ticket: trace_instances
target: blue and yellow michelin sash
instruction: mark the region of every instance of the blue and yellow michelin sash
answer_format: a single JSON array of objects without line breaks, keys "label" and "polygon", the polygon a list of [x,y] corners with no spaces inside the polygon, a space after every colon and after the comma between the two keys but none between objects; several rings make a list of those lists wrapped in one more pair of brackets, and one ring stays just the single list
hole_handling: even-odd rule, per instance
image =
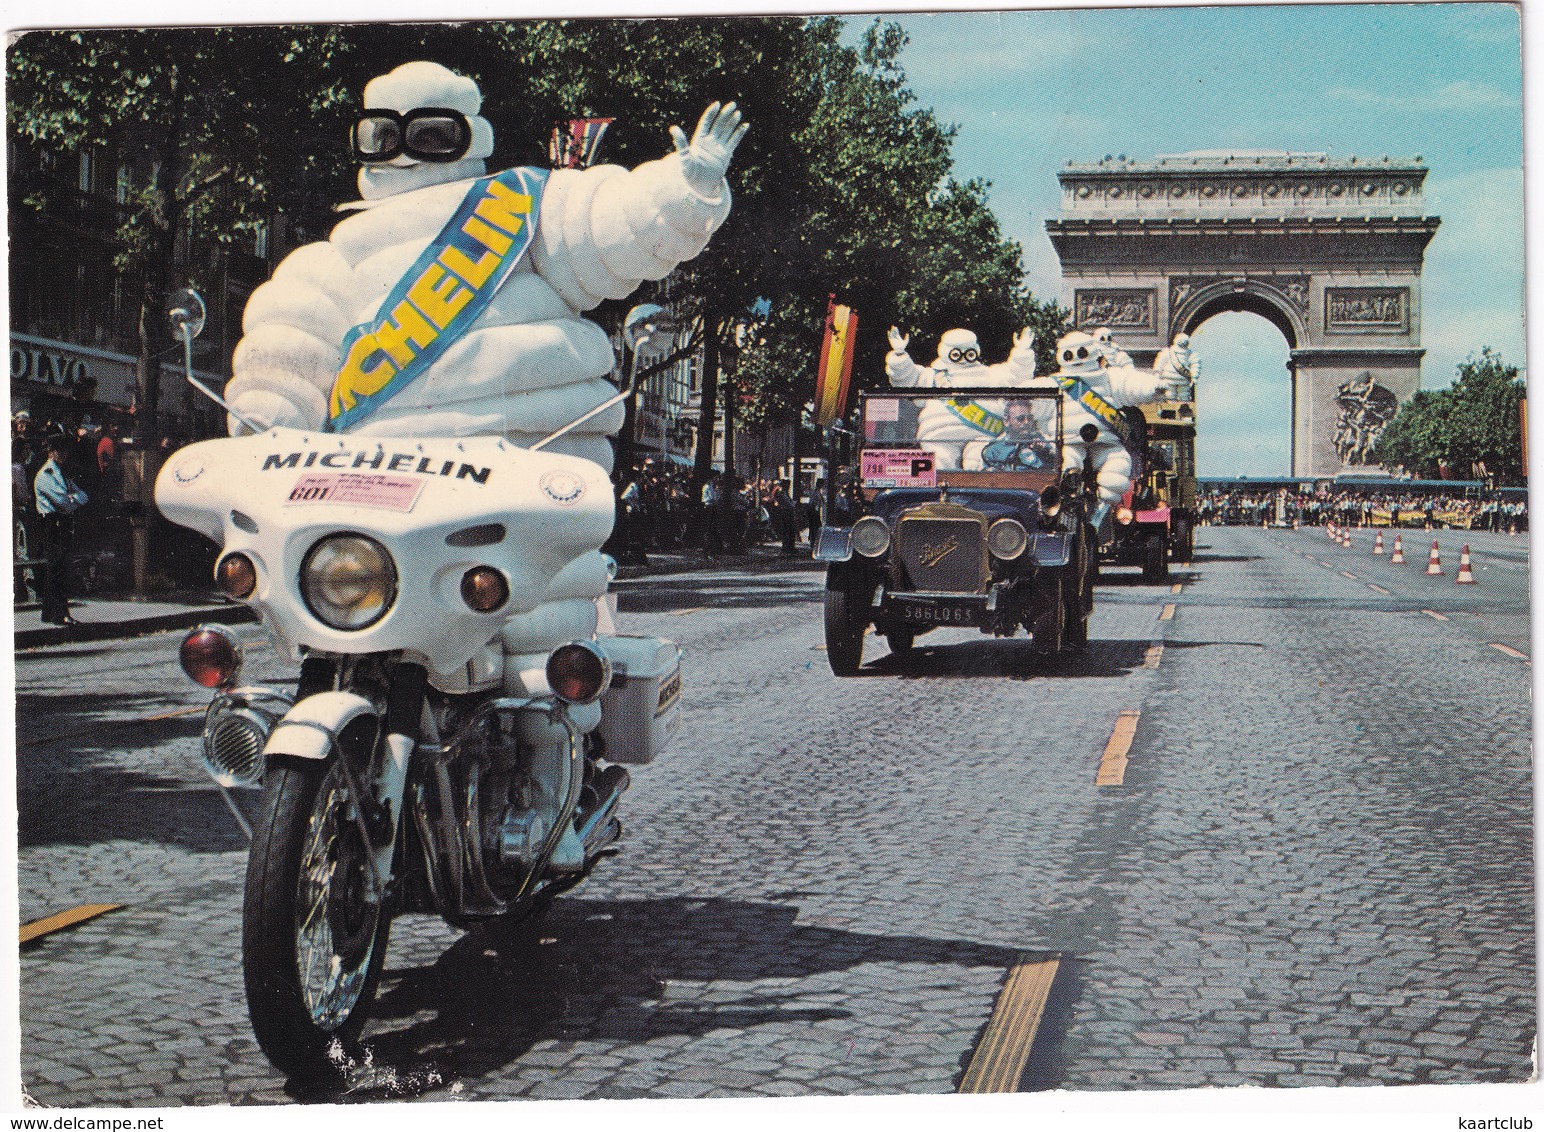
[{"label": "blue and yellow michelin sash", "polygon": [[1052,375],[1067,395],[1087,408],[1105,422],[1127,448],[1131,447],[1129,430],[1122,414],[1093,388],[1073,374],[1059,373]]},{"label": "blue and yellow michelin sash", "polygon": [[518,167],[475,181],[451,218],[386,297],[372,320],[349,330],[342,343],[343,362],[330,394],[327,431],[342,432],[363,419],[424,373],[475,322],[529,248],[534,238],[547,171]]},{"label": "blue and yellow michelin sash", "polygon": [[1000,435],[1005,429],[1004,419],[976,402],[956,399],[948,399],[944,401],[945,407],[961,421],[983,432],[993,436]]}]

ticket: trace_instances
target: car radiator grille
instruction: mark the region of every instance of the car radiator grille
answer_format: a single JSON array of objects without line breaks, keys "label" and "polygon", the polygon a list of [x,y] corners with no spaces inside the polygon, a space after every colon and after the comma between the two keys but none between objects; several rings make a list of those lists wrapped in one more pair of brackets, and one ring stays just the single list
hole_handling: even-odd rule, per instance
[{"label": "car radiator grille", "polygon": [[911,517],[902,516],[897,526],[896,554],[905,571],[907,583],[913,591],[948,593],[984,593],[986,573],[985,566],[984,523],[979,519],[967,518]]}]

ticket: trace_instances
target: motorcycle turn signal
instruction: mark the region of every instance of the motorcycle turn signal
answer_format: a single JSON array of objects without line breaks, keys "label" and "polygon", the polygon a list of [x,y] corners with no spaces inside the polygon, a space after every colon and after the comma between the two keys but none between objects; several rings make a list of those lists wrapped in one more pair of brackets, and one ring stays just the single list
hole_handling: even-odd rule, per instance
[{"label": "motorcycle turn signal", "polygon": [[222,625],[206,624],[193,629],[184,639],[180,648],[179,659],[184,672],[193,682],[210,689],[230,688],[237,682],[243,663],[243,651],[239,640],[231,630]]},{"label": "motorcycle turn signal", "polygon": [[257,586],[258,579],[255,565],[247,555],[237,552],[224,556],[217,565],[215,571],[217,586],[226,596],[234,600],[243,600],[251,596]]},{"label": "motorcycle turn signal", "polygon": [[479,613],[493,612],[503,606],[509,597],[509,586],[501,572],[490,567],[480,566],[469,570],[463,575],[460,588],[462,598],[469,607]]},{"label": "motorcycle turn signal", "polygon": [[580,705],[593,703],[605,692],[611,681],[612,667],[608,658],[593,644],[583,641],[574,641],[559,647],[550,654],[546,666],[546,674],[549,686],[555,695],[568,703]]}]

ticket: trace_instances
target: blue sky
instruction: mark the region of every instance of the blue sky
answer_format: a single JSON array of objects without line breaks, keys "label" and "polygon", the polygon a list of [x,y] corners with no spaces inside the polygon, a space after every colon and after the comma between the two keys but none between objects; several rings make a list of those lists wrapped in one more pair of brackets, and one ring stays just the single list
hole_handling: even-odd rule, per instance
[{"label": "blue sky", "polygon": [[[1518,10],[1506,4],[1418,4],[896,13],[911,39],[902,60],[917,101],[956,126],[956,174],[992,181],[990,199],[1007,235],[1022,242],[1030,287],[1045,298],[1059,296],[1059,269],[1043,225],[1059,208],[1056,171],[1065,161],[1234,148],[1327,152],[1333,157],[1422,157],[1431,170],[1425,185],[1426,212],[1444,221],[1428,250],[1423,278],[1423,388],[1450,384],[1456,364],[1485,344],[1523,365],[1522,122],[1521,32]],[[1288,471],[1289,394],[1284,340],[1260,318],[1230,314],[1208,322],[1196,336],[1207,374],[1200,393],[1202,474],[1278,475]],[[854,36],[872,17],[853,15],[848,29]]]}]

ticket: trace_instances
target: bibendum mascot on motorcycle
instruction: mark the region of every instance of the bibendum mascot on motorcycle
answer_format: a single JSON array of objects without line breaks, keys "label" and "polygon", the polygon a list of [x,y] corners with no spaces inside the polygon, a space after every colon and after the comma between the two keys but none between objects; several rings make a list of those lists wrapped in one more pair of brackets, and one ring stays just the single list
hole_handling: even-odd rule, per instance
[{"label": "bibendum mascot on motorcycle", "polygon": [[[947,330],[939,340],[937,357],[929,368],[919,367],[906,352],[910,339],[893,326],[888,335],[891,350],[885,361],[890,385],[900,388],[952,388],[1028,386],[1035,378],[1034,332],[1026,327],[1015,336],[1011,353],[1005,362],[988,365],[981,360],[981,353],[975,332],[959,328]],[[941,470],[980,469],[983,450],[1005,432],[1001,403],[950,398],[922,402],[916,436],[922,447],[934,455],[936,468]]]},{"label": "bibendum mascot on motorcycle", "polygon": [[1091,520],[1097,529],[1130,487],[1133,464],[1126,446],[1120,410],[1159,399],[1171,390],[1169,379],[1128,366],[1107,366],[1105,348],[1095,336],[1076,330],[1060,338],[1056,351],[1060,369],[1048,378],[1059,386],[1064,394],[1063,471],[1080,472],[1087,457],[1093,464],[1099,501]]},{"label": "bibendum mascot on motorcycle", "polygon": [[[353,133],[360,197],[326,240],[298,248],[249,299],[225,397],[237,414],[261,426],[396,437],[500,436],[526,447],[614,397],[614,352],[606,332],[581,316],[607,299],[620,299],[699,254],[731,210],[725,171],[747,128],[734,104],[708,106],[692,138],[671,126],[674,152],[631,170],[609,165],[579,170],[518,168],[486,176],[494,140],[477,83],[430,61],[405,64],[368,82]],[[510,617],[501,631],[506,693],[523,693],[521,670],[539,672],[551,648],[595,633],[609,574],[598,544],[560,569],[539,603]],[[625,417],[619,403],[552,442],[548,448],[612,469],[611,444]],[[557,725],[532,723],[552,733],[530,735],[544,808],[554,821],[568,789],[568,761]],[[582,868],[583,850],[570,822],[550,861],[557,871]],[[569,712],[582,731],[599,724],[598,704]],[[245,431],[233,416],[231,433]]]}]

